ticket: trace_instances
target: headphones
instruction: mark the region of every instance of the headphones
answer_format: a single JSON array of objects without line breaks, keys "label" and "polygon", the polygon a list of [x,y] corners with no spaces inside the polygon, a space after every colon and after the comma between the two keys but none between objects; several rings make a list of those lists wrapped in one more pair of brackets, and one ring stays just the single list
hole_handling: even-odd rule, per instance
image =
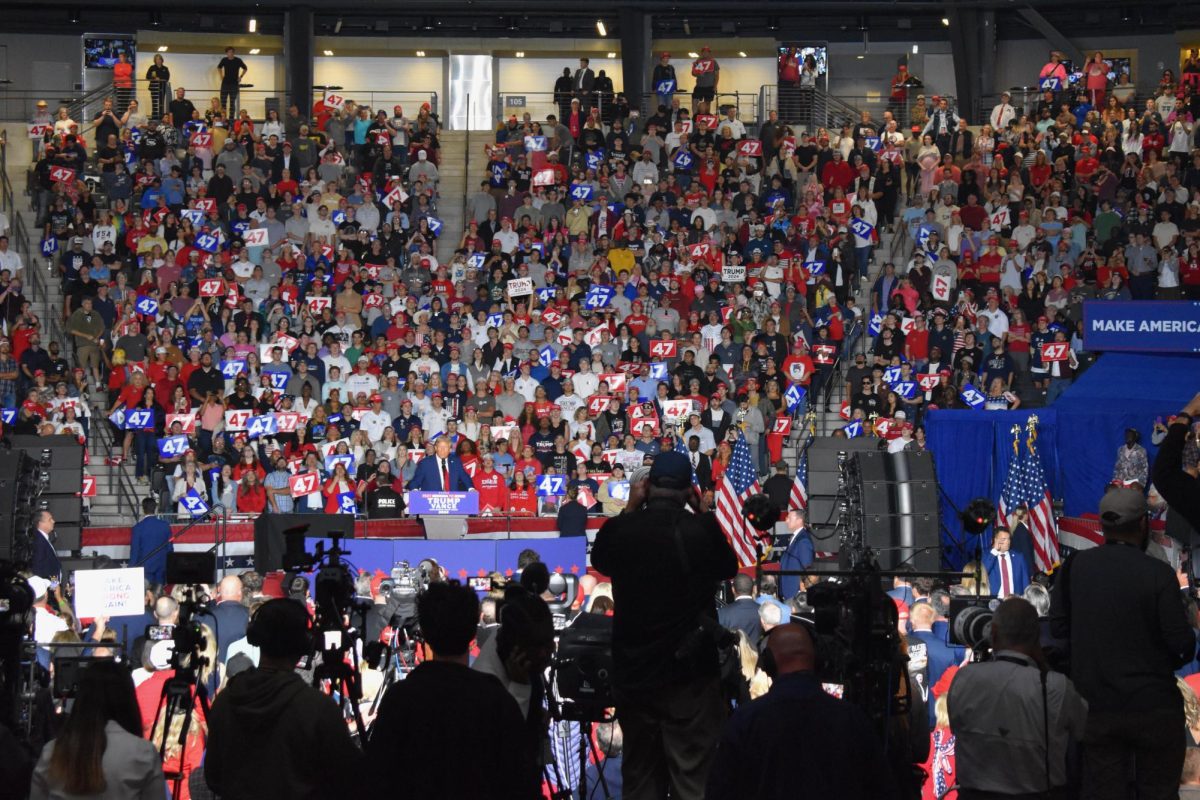
[{"label": "headphones", "polygon": [[249,620],[246,631],[248,643],[263,650],[268,655],[303,655],[310,652],[314,622],[306,607],[297,600],[283,598],[277,598],[264,603]]}]

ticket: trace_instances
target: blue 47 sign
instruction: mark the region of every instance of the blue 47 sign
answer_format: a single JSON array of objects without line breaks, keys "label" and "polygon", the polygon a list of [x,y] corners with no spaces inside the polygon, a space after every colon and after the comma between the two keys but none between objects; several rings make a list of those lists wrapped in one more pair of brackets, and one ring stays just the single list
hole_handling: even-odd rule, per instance
[{"label": "blue 47 sign", "polygon": [[276,435],[278,431],[277,421],[274,414],[267,414],[262,416],[252,417],[247,424],[247,436],[252,439],[264,436]]},{"label": "blue 47 sign", "polygon": [[537,496],[560,496],[565,495],[566,487],[566,475],[545,475],[539,476],[537,480],[536,490]]},{"label": "blue 47 sign", "polygon": [[158,439],[158,449],[161,457],[165,458],[171,458],[183,456],[189,448],[189,441],[187,435],[180,435]]},{"label": "blue 47 sign", "polygon": [[585,297],[585,307],[589,309],[597,309],[607,307],[610,303],[614,295],[614,291],[613,287],[605,285],[596,285],[590,287]]},{"label": "blue 47 sign", "polygon": [[139,295],[135,304],[135,309],[139,314],[152,317],[157,316],[159,308],[159,304],[157,300],[147,296]]},{"label": "blue 47 sign", "polygon": [[570,188],[570,197],[574,200],[589,201],[593,198],[594,192],[594,187],[589,184],[572,184]]},{"label": "blue 47 sign", "polygon": [[694,164],[694,159],[690,153],[682,149],[676,153],[672,159],[672,163],[679,169],[687,170]]},{"label": "blue 47 sign", "polygon": [[154,413],[152,409],[135,409],[127,412],[125,418],[125,430],[142,430],[153,429],[155,425]]},{"label": "blue 47 sign", "polygon": [[58,243],[55,237],[51,236],[43,240],[41,244],[41,251],[44,256],[48,257],[53,255],[58,249]]},{"label": "blue 47 sign", "polygon": [[601,149],[593,152],[588,152],[585,156],[585,162],[588,169],[597,170],[603,165],[606,155],[604,150]]},{"label": "blue 47 sign", "polygon": [[443,227],[443,223],[440,219],[428,215],[427,220],[430,232],[435,236],[439,235]]},{"label": "blue 47 sign", "polygon": [[806,390],[797,384],[792,384],[785,393],[785,398],[789,412],[794,411],[796,407],[800,405],[804,399],[806,394]]},{"label": "blue 47 sign", "polygon": [[220,247],[219,239],[214,235],[210,233],[204,233],[195,238],[194,243],[196,248],[209,253],[216,253]]},{"label": "blue 47 sign", "polygon": [[348,514],[352,515],[357,514],[357,506],[354,492],[345,492],[338,495],[338,513],[343,514]]},{"label": "blue 47 sign", "polygon": [[859,237],[865,239],[870,239],[874,231],[874,227],[866,221],[856,217],[851,219],[850,224],[850,229]]},{"label": "blue 47 sign", "polygon": [[961,394],[962,400],[970,407],[974,409],[982,407],[986,401],[984,395],[980,392],[971,384],[966,384],[963,388]]},{"label": "blue 47 sign", "polygon": [[182,496],[181,500],[185,510],[194,517],[204,516],[209,510],[209,505],[195,488],[191,488],[186,494]]}]

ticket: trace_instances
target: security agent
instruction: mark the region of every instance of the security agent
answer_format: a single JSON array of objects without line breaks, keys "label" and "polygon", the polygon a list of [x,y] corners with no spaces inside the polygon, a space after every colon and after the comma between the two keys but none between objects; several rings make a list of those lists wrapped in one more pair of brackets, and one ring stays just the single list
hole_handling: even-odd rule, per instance
[{"label": "security agent", "polygon": [[702,797],[710,760],[725,713],[717,666],[719,631],[714,597],[717,584],[734,576],[738,563],[713,514],[692,484],[691,461],[682,454],[672,451],[657,454],[646,478],[633,477],[627,508],[606,522],[597,535],[591,556],[594,568],[611,577],[615,607],[613,623],[614,691],[625,740],[622,770],[625,798],[660,798],[668,795],[685,800]]},{"label": "security agent", "polygon": [[1185,719],[1173,672],[1195,658],[1197,641],[1185,613],[1181,582],[1166,563],[1146,554],[1149,537],[1146,499],[1138,489],[1112,488],[1102,498],[1098,509],[1106,544],[1072,554],[1061,567],[1052,591],[1051,632],[1069,643],[1070,676],[1090,706],[1083,752],[1082,795],[1090,800],[1131,796],[1126,786],[1130,775],[1135,776],[1138,798],[1174,798],[1183,763],[1186,740],[1177,734]]},{"label": "security agent", "polygon": [[1069,743],[1082,739],[1087,719],[1087,704],[1066,675],[1048,670],[1040,645],[1040,627],[1036,610],[1024,598],[1012,597],[1001,603],[990,626],[995,659],[967,666],[954,677],[948,696],[949,723],[956,737],[956,763],[959,773],[959,797],[966,800],[1050,799],[1066,795],[1066,755]]}]

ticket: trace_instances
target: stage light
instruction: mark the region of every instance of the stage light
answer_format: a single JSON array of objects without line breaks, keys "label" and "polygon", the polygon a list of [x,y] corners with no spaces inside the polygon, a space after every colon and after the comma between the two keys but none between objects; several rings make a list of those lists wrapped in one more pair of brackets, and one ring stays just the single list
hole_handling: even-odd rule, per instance
[{"label": "stage light", "polygon": [[250,17],[248,24],[248,29],[249,33],[256,33],[257,29],[257,21],[255,17]]}]

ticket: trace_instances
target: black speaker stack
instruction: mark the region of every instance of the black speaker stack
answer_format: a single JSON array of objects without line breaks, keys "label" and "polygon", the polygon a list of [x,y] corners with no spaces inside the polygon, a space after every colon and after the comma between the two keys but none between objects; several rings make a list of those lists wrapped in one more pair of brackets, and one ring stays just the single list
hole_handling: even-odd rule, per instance
[{"label": "black speaker stack", "polygon": [[12,453],[19,452],[33,464],[36,477],[37,493],[29,502],[30,517],[34,512],[48,510],[55,518],[55,550],[76,553],[81,550],[82,530],[85,522],[82,495],[84,449],[76,437],[68,435],[43,436],[17,435],[11,437]]},{"label": "black speaker stack", "polygon": [[30,533],[33,505],[39,489],[36,463],[21,450],[0,450],[0,558],[25,562],[32,554]]}]

